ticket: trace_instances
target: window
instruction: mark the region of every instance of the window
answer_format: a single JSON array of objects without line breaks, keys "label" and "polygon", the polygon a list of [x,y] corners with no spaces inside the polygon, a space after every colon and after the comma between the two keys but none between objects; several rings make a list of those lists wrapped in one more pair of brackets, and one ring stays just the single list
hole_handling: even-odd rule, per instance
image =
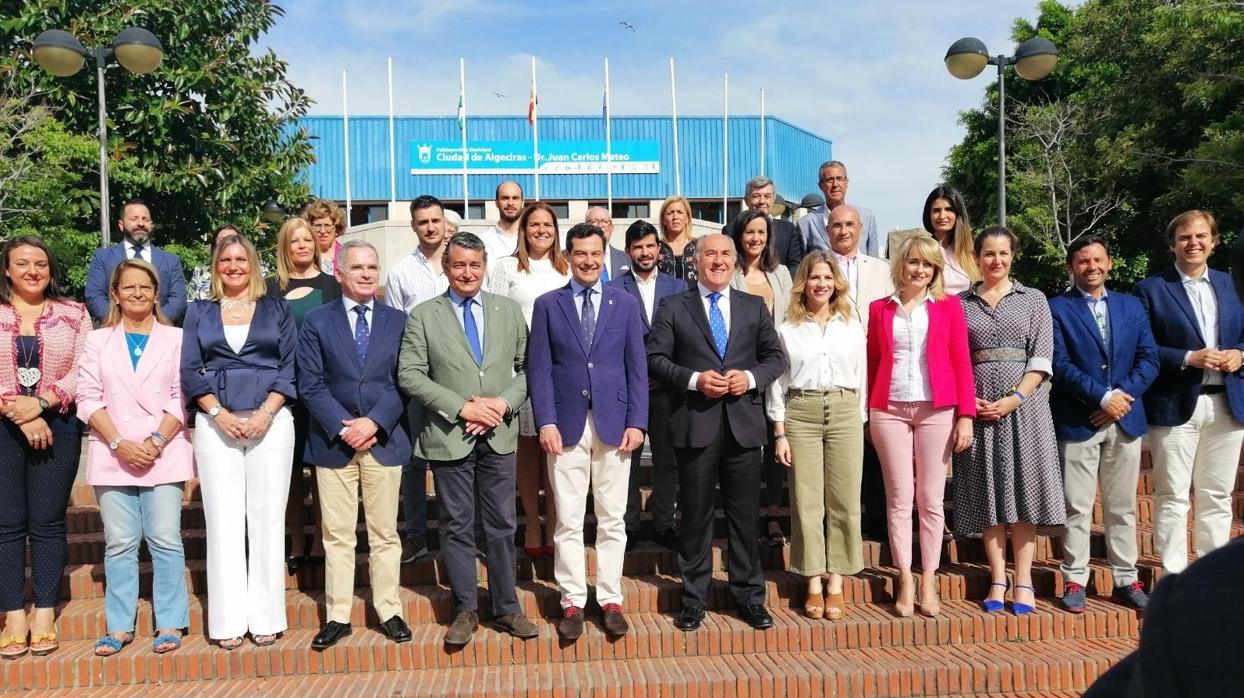
[{"label": "window", "polygon": [[[469,204],[469,216],[463,216],[475,221],[483,220],[485,216],[485,203],[478,203],[473,202]],[[444,206],[445,210],[451,210],[455,212],[460,216],[464,214],[462,202],[444,202]]]},{"label": "window", "polygon": [[569,218],[569,206],[567,202],[562,202],[544,201],[544,203],[548,204],[555,214],[557,219],[564,220]]},{"label": "window", "polygon": [[388,205],[369,205],[367,208],[367,218],[368,222],[376,222],[388,220]]},{"label": "window", "polygon": [[722,216],[722,206],[720,200],[713,201],[691,201],[691,212],[692,218],[710,222],[724,223]]},{"label": "window", "polygon": [[612,211],[612,215],[615,219],[622,218],[648,218],[650,214],[650,207],[648,202],[624,202],[614,201]]}]

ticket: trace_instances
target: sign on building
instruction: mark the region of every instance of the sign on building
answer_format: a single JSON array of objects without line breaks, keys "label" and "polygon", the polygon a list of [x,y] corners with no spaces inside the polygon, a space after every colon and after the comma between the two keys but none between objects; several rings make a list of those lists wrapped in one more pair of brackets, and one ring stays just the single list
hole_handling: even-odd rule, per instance
[{"label": "sign on building", "polygon": [[[658,174],[660,170],[659,142],[654,140],[613,140],[607,154],[604,140],[554,140],[539,142],[539,174]],[[535,174],[533,141],[477,141],[468,143],[468,172],[495,174]],[[463,169],[461,141],[419,141],[411,141],[411,175],[459,174]]]}]

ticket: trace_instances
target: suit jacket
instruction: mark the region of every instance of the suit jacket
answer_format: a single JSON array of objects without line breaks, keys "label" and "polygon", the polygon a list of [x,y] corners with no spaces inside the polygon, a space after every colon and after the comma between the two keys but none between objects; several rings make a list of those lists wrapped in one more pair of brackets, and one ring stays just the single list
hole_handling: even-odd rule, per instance
[{"label": "suit jacket", "polygon": [[[1157,347],[1160,367],[1158,376],[1144,396],[1144,404],[1149,424],[1164,426],[1179,426],[1190,419],[1201,391],[1202,369],[1182,366],[1185,353],[1207,347],[1176,267],[1171,267],[1159,275],[1147,278],[1136,286],[1137,295],[1147,311]],[[1244,309],[1236,295],[1230,275],[1214,269],[1206,269],[1217,301],[1218,327],[1217,345],[1219,349],[1244,349]],[[1237,373],[1224,375],[1226,393],[1232,414],[1237,422],[1244,422],[1244,379]]]},{"label": "suit jacket", "polygon": [[[105,320],[110,308],[109,284],[114,268],[127,257],[125,243],[119,243],[95,250],[88,269],[85,285],[86,304],[92,317],[97,323]],[[161,310],[171,323],[179,323],[187,309],[185,278],[182,264],[178,257],[155,246],[147,245],[151,255],[150,260],[157,270],[159,277]]]},{"label": "suit jacket", "polygon": [[606,245],[607,251],[609,255],[609,278],[610,282],[630,271],[631,260],[625,252],[611,245]]},{"label": "suit jacket", "polygon": [[331,468],[345,466],[357,452],[340,438],[343,420],[366,416],[378,425],[377,442],[369,451],[379,463],[389,466],[400,466],[409,460],[412,450],[406,413],[406,398],[397,389],[398,358],[406,317],[401,311],[377,301],[373,303],[368,349],[365,361],[359,359],[350,322],[343,301],[337,300],[320,306],[307,313],[300,331],[296,357],[299,396],[311,417],[303,457],[304,462]]},{"label": "suit jacket", "polygon": [[235,352],[225,339],[219,303],[211,300],[198,300],[189,305],[185,320],[181,360],[182,390],[189,407],[196,411],[196,399],[210,393],[214,394],[223,406],[230,411],[257,409],[270,392],[280,393],[289,401],[296,399],[295,382],[295,357],[297,337],[293,318],[285,299],[266,295],[257,301],[246,342],[240,352]]},{"label": "suit jacket", "polygon": [[599,442],[614,446],[620,446],[624,430],[631,427],[646,431],[648,424],[648,374],[642,323],[636,301],[621,289],[604,284],[597,309],[597,322],[591,346],[584,345],[579,314],[576,310],[572,287],[568,285],[536,299],[528,345],[527,382],[536,426],[556,425],[566,446],[577,444],[582,437],[589,408]]},{"label": "suit jacket", "polygon": [[[805,247],[804,236],[797,228],[795,224],[787,220],[775,217],[771,219],[774,238],[774,247],[779,259],[779,263],[786,267],[792,278],[805,255]],[[723,226],[722,234],[731,235],[730,225]]]},{"label": "suit jacket", "polygon": [[[797,226],[803,240],[804,254],[816,250],[831,250],[826,230],[827,218],[826,206],[822,205],[810,211],[797,221]],[[887,253],[887,245],[878,232],[874,212],[870,209],[852,205],[857,209],[860,215],[862,229],[859,245],[859,252],[874,257],[881,257]]]},{"label": "suit jacket", "polygon": [[[785,266],[779,265],[771,272],[764,272],[774,295],[774,325],[779,325],[787,318],[791,297],[792,280],[788,270]],[[735,273],[731,279],[730,288],[744,293],[748,292],[743,270],[736,268]]]},{"label": "suit jacket", "polygon": [[[638,310],[642,323],[645,341],[651,329],[651,323],[646,314],[636,278],[630,270],[610,283],[620,288],[631,294],[637,303],[636,309]],[[664,298],[686,292],[688,287],[685,282],[667,274],[657,273],[654,301],[653,315],[655,319],[656,310]]]},{"label": "suit jacket", "polygon": [[[702,448],[721,437],[723,411],[734,439],[745,448],[759,447],[769,442],[763,396],[766,388],[786,370],[786,358],[769,312],[760,298],[733,290],[729,291],[731,314],[725,359],[717,354],[706,311],[697,288],[665,299],[656,311],[647,343],[649,373],[670,387],[670,424],[675,448]],[[694,372],[713,370],[723,373],[732,369],[751,371],[756,387],[740,396],[727,395],[714,399],[686,388]]]},{"label": "suit jacket", "polygon": [[851,290],[853,304],[862,325],[868,327],[870,308],[874,301],[891,297],[895,292],[890,271],[890,264],[885,260],[858,253],[857,258],[858,269],[857,282]]},{"label": "suit jacket", "polygon": [[[942,299],[928,304],[928,329],[925,360],[932,390],[932,403],[935,408],[956,407],[959,416],[975,417],[976,411],[974,376],[968,346],[968,334],[966,320],[960,299],[955,296],[946,296]],[[893,324],[898,305],[892,297],[873,301],[869,316],[867,364],[868,368],[868,399],[870,408],[884,410],[890,408],[890,393],[894,361]]]},{"label": "suit jacket", "polygon": [[[1058,438],[1071,441],[1086,441],[1099,430],[1090,423],[1090,415],[1099,409],[1101,398],[1109,391],[1117,388],[1136,398],[1141,398],[1158,374],[1159,366],[1157,349],[1145,308],[1135,296],[1108,290],[1106,297],[1109,326],[1110,346],[1106,345],[1084,297],[1077,288],[1072,289],[1049,300],[1054,329],[1053,386],[1051,402]],[[1146,433],[1147,427],[1143,400],[1137,399],[1130,410],[1119,422],[1119,427],[1130,436],[1139,437]]]},{"label": "suit jacket", "polygon": [[476,364],[448,292],[416,306],[407,319],[399,360],[398,381],[401,390],[426,408],[423,429],[416,437],[415,456],[434,461],[462,460],[474,449],[478,437],[467,435],[459,413],[471,396],[500,397],[512,408],[502,422],[484,437],[489,447],[499,454],[509,454],[517,449],[516,413],[527,397],[525,356],[528,332],[526,322],[517,303],[507,298],[481,291],[476,297],[484,307],[483,365]]},{"label": "suit jacket", "polygon": [[186,413],[183,406],[180,379],[180,361],[183,330],[155,323],[136,366],[132,362],[123,324],[89,332],[79,364],[77,416],[85,425],[99,409],[108,409],[107,413],[122,438],[140,443],[159,427],[166,413],[178,419],[182,425],[166,444],[162,454],[149,469],[135,469],[123,463],[95,430],[90,430],[87,445],[88,482],[96,486],[152,486],[186,481],[194,477],[194,453],[185,429]]}]

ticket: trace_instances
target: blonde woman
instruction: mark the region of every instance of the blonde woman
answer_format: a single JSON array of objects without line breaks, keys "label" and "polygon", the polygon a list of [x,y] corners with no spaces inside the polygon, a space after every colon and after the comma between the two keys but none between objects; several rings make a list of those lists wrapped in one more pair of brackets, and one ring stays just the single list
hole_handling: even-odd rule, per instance
[{"label": "blonde woman", "polygon": [[685,280],[689,286],[694,286],[698,277],[695,266],[696,246],[692,231],[690,202],[683,196],[671,196],[664,200],[659,210],[659,227],[661,234],[658,263],[660,273]]},{"label": "blonde woman", "polygon": [[[777,330],[788,359],[788,369],[766,392],[766,412],[773,426],[776,460],[790,469],[792,521],[791,570],[808,578],[805,612],[808,617],[838,619],[844,615],[843,576],[856,574],[863,568],[860,509],[867,368],[865,333],[849,297],[847,280],[829,251],[813,251],[798,266],[790,295],[787,318]],[[822,589],[824,577],[828,578],[828,589]]]}]

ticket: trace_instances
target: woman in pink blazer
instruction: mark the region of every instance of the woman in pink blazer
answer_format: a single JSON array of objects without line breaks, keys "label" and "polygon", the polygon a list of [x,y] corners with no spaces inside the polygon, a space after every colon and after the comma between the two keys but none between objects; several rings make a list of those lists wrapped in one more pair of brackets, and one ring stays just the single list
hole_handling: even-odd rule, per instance
[{"label": "woman in pink blazer", "polygon": [[153,607],[157,632],[151,649],[158,654],[179,648],[182,629],[189,625],[184,555],[180,527],[184,483],[194,475],[193,451],[184,428],[185,416],[179,379],[182,331],[169,325],[159,309],[158,273],[147,261],[129,259],[117,266],[110,280],[112,307],[102,327],[89,334],[81,361],[78,383],[78,417],[90,427],[87,456],[88,480],[95,488],[104,527],[107,634],[96,643],[95,655],[114,655],[134,638],[138,593],[138,548],[145,539],[153,564]]},{"label": "woman in pink blazer", "polygon": [[902,243],[890,267],[896,294],[870,304],[868,335],[868,385],[871,435],[879,455],[887,497],[887,514],[892,559],[900,574],[895,607],[898,616],[911,616],[915,605],[911,532],[913,499],[919,509],[921,566],[920,611],[934,617],[940,610],[935,574],[939,565],[944,521],[943,502],[946,476],[952,450],[964,451],[972,442],[976,404],[965,317],[958,297],[945,295],[943,277],[944,262],[940,245],[931,237],[915,236]]}]

